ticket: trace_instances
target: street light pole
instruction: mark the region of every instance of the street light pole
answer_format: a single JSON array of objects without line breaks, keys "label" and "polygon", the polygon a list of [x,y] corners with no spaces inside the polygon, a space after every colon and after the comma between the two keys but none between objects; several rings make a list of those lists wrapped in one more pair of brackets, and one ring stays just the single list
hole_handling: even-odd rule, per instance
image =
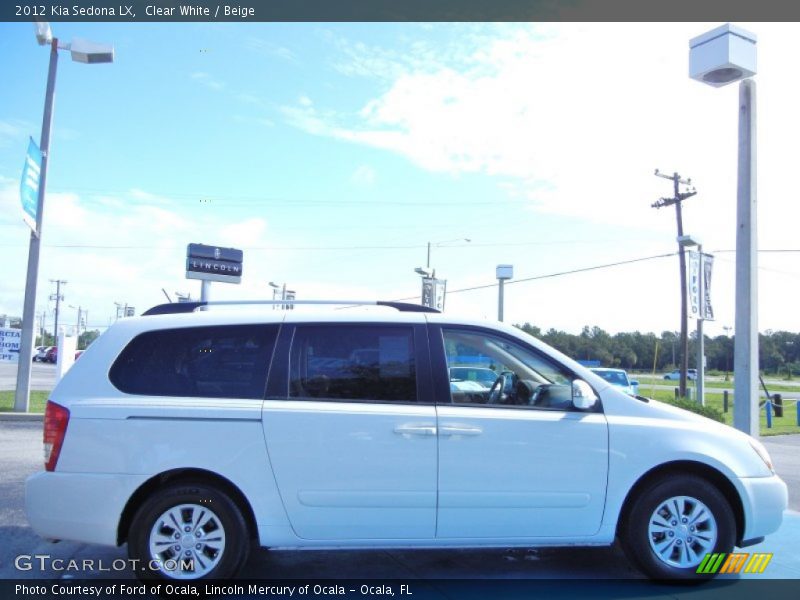
[{"label": "street light pole", "polygon": [[736,258],[736,282],[734,362],[734,427],[752,436],[759,436],[758,384],[759,356],[757,316],[758,307],[757,298],[758,270],[757,249],[756,171],[756,86],[754,80],[742,80],[739,86],[738,166]]},{"label": "street light pole", "polygon": [[682,251],[687,247],[697,247],[697,261],[693,260],[692,277],[697,279],[697,291],[692,290],[693,304],[693,312],[696,312],[697,324],[697,375],[696,380],[697,402],[701,405],[705,405],[704,396],[704,340],[703,323],[706,313],[704,257],[701,243],[691,235],[683,235],[676,238]]},{"label": "street light pole", "polygon": [[713,87],[721,87],[739,80],[738,159],[736,253],[736,278],[734,360],[734,427],[752,436],[759,436],[758,388],[757,383],[759,364],[757,317],[757,288],[756,155],[756,85],[750,78],[757,72],[757,35],[731,24],[725,24],[690,40],[689,77]]},{"label": "street light pole", "polygon": [[[50,135],[52,122],[59,49],[69,50],[73,61],[89,64],[97,64],[113,62],[114,56],[113,46],[94,43],[76,39],[70,43],[60,46],[58,39],[53,37],[48,22],[37,21],[34,25],[37,39],[40,45],[50,44],[50,56],[40,146],[42,156],[39,177],[35,231],[31,232],[25,290],[19,360],[14,405],[15,412],[27,412],[29,408],[30,384],[34,331],[35,307],[43,217],[50,144]],[[54,335],[58,337],[58,332],[54,330]]]},{"label": "street light pole", "polygon": [[498,321],[503,322],[504,318],[504,285],[505,281],[513,277],[513,265],[506,264],[502,264],[496,266],[496,277],[498,280]]},{"label": "street light pole", "polygon": [[696,381],[697,401],[701,406],[705,406],[704,387],[705,366],[704,353],[704,335],[705,303],[705,285],[704,258],[702,244],[698,244],[699,266],[698,290],[699,300],[699,312],[697,320],[697,377]]},{"label": "street light pole", "polygon": [[54,37],[50,43],[51,47],[40,146],[42,157],[37,203],[36,231],[31,231],[22,321],[22,326],[14,408],[14,412],[29,412],[30,383],[34,332],[35,307],[38,277],[40,248],[48,164],[56,78],[58,61],[58,40]]}]

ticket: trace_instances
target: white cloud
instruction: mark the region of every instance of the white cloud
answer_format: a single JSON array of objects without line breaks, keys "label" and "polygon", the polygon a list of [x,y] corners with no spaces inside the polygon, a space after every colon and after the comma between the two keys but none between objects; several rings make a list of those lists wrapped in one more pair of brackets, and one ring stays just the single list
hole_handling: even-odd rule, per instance
[{"label": "white cloud", "polygon": [[25,122],[18,120],[0,120],[0,147],[7,147],[19,141],[24,140],[26,133],[31,130],[30,126]]},{"label": "white cloud", "polygon": [[[674,250],[675,210],[650,207],[659,197],[672,195],[671,183],[653,176],[654,168],[692,178],[700,193],[684,203],[684,229],[702,238],[708,251],[730,249],[735,245],[737,90],[735,85],[714,91],[687,77],[688,40],[712,27],[707,24],[597,24],[481,26],[443,44],[434,36],[397,49],[332,38],[340,56],[334,60],[335,70],[349,76],[373,80],[374,94],[345,110],[319,100],[282,108],[288,122],[308,133],[399,154],[425,170],[451,175],[488,174],[511,199],[529,201],[533,228],[540,214],[562,215],[576,223],[597,222],[598,230],[613,238],[615,228],[636,228],[653,239],[624,256],[622,246],[610,260]],[[800,49],[795,24],[742,25],[759,34],[759,224],[761,248],[797,247],[796,224],[800,218],[793,174],[800,124],[794,104],[800,93],[799,80],[785,77]],[[645,264],[546,282],[547,295],[534,294],[538,306],[510,301],[510,314],[530,314],[532,308],[541,308],[541,315],[570,315],[569,302],[576,303],[585,322],[569,325],[567,316],[554,325],[576,331],[585,324],[622,320],[642,329],[653,327],[655,306],[673,306],[678,277],[653,278],[653,265]],[[799,321],[778,301],[794,271],[789,265],[782,274],[761,270],[762,314],[765,328],[778,313],[785,327]],[[715,282],[720,319],[732,319],[733,265],[720,259]],[[456,294],[450,308],[484,306]],[[577,289],[614,291],[608,298],[596,291],[590,303]],[[512,289],[535,289],[533,282]],[[593,263],[589,255],[577,268]],[[621,282],[610,289],[607,281]],[[659,299],[647,303],[641,296]]]},{"label": "white cloud", "polygon": [[194,80],[199,83],[213,90],[218,91],[222,90],[226,85],[222,82],[218,81],[209,74],[205,72],[194,72],[189,76]]},{"label": "white cloud", "polygon": [[352,174],[350,180],[356,185],[362,187],[367,187],[371,186],[375,183],[377,175],[376,171],[371,167],[367,165],[359,165]]},{"label": "white cloud", "polygon": [[[188,242],[199,242],[240,248],[269,246],[266,236],[267,222],[260,218],[221,218],[215,213],[213,217],[177,209],[179,205],[166,198],[141,190],[134,190],[121,197],[88,198],[72,193],[50,193],[47,200],[40,261],[37,312],[48,307],[47,297],[51,293],[49,279],[61,279],[69,282],[65,289],[66,302],[90,310],[90,326],[105,326],[117,300],[135,306],[139,312],[165,300],[161,288],[171,294],[175,291],[190,291],[197,297],[200,284],[185,279],[185,253]],[[20,216],[17,182],[6,181],[0,189],[0,245],[6,250],[27,248],[29,233]],[[25,279],[25,261],[7,263],[0,285],[0,313],[21,314]],[[247,277],[257,288],[258,282],[266,279],[271,251],[259,251],[257,260],[249,255]],[[47,325],[52,328],[52,312]]]},{"label": "white cloud", "polygon": [[255,50],[271,57],[276,57],[292,63],[298,63],[297,55],[290,49],[284,46],[279,45],[267,40],[251,36],[246,39],[246,44],[249,49]]},{"label": "white cloud", "polygon": [[[382,149],[404,156],[424,169],[445,173],[483,173],[494,177],[499,186],[531,201],[533,209],[610,223],[631,219],[648,228],[666,231],[671,225],[664,212],[651,209],[649,204],[670,192],[668,183],[652,177],[653,169],[676,170],[696,181],[700,193],[686,214],[701,223],[715,216],[725,230],[732,231],[730,200],[735,194],[735,86],[715,91],[687,79],[688,39],[708,27],[701,24],[564,24],[555,26],[502,26],[490,37],[485,26],[441,49],[428,40],[410,44],[405,52],[337,40],[344,58],[336,63],[339,71],[388,81],[380,93],[349,113],[332,111],[303,97],[297,106],[282,109],[291,123],[310,133]],[[761,103],[761,165],[772,165],[761,180],[764,195],[783,194],[793,186],[776,187],[779,165],[789,166],[800,130],[790,99],[798,97],[798,83],[777,76],[789,70],[798,45],[792,27],[758,25],[765,99]],[[784,208],[797,217],[795,203]],[[730,245],[730,235],[719,243]]]}]

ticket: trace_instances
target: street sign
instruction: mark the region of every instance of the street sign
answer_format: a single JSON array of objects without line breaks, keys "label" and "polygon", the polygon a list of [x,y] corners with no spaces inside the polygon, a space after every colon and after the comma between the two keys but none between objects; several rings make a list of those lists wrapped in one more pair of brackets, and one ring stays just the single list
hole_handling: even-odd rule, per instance
[{"label": "street sign", "polygon": [[18,363],[20,352],[21,330],[9,328],[0,328],[0,362],[5,362]]},{"label": "street sign", "polygon": [[422,279],[422,305],[427,307],[434,308],[444,312],[446,289],[446,280],[442,280],[426,277]]},{"label": "street sign", "polygon": [[713,263],[714,259],[713,255],[705,254],[703,256],[703,278],[704,276],[703,287],[704,295],[702,303],[703,307],[702,312],[704,320],[714,321],[714,313],[710,295],[712,271],[713,271]]},{"label": "street sign", "polygon": [[30,139],[21,178],[20,189],[20,195],[24,221],[38,237],[37,224],[38,200],[42,154],[40,150],[33,140],[34,139]]},{"label": "street sign", "polygon": [[218,247],[192,243],[187,246],[186,275],[187,279],[195,279],[240,284],[242,273],[243,253],[240,249]]},{"label": "street sign", "polygon": [[[713,268],[713,256],[705,253],[701,256],[698,252],[690,251],[688,255],[688,286],[687,290],[689,311],[689,317],[695,319],[714,320],[714,313],[710,295],[711,279]],[[701,296],[701,276],[703,279]]]},{"label": "street sign", "polygon": [[700,306],[701,302],[700,293],[700,254],[691,250],[688,254],[688,285],[687,290],[688,296],[689,318],[695,319],[700,317]]}]

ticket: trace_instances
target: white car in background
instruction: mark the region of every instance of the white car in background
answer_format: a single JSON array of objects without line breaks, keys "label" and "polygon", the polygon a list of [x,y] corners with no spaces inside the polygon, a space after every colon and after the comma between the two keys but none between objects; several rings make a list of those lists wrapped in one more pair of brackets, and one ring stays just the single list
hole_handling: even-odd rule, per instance
[{"label": "white car in background", "polygon": [[612,385],[632,396],[637,396],[639,392],[638,388],[640,383],[636,380],[631,380],[625,370],[613,368],[603,368],[597,367],[590,370]]},{"label": "white car in background", "polygon": [[[663,379],[676,381],[680,380],[680,369],[676,369],[664,375]],[[693,381],[697,379],[697,370],[692,368],[687,369],[687,380]]]},{"label": "white car in background", "polygon": [[43,346],[39,346],[41,347],[36,347],[35,352],[33,355],[32,360],[34,362],[45,362],[48,350],[52,347]]}]

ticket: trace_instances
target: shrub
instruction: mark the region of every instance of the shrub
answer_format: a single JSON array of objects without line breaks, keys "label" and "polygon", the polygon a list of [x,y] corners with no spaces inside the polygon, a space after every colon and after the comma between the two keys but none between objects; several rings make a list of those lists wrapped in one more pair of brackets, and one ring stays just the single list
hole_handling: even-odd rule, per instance
[{"label": "shrub", "polygon": [[715,408],[708,406],[703,406],[694,401],[683,398],[673,399],[664,400],[665,403],[696,413],[724,424],[724,417],[721,411]]}]

